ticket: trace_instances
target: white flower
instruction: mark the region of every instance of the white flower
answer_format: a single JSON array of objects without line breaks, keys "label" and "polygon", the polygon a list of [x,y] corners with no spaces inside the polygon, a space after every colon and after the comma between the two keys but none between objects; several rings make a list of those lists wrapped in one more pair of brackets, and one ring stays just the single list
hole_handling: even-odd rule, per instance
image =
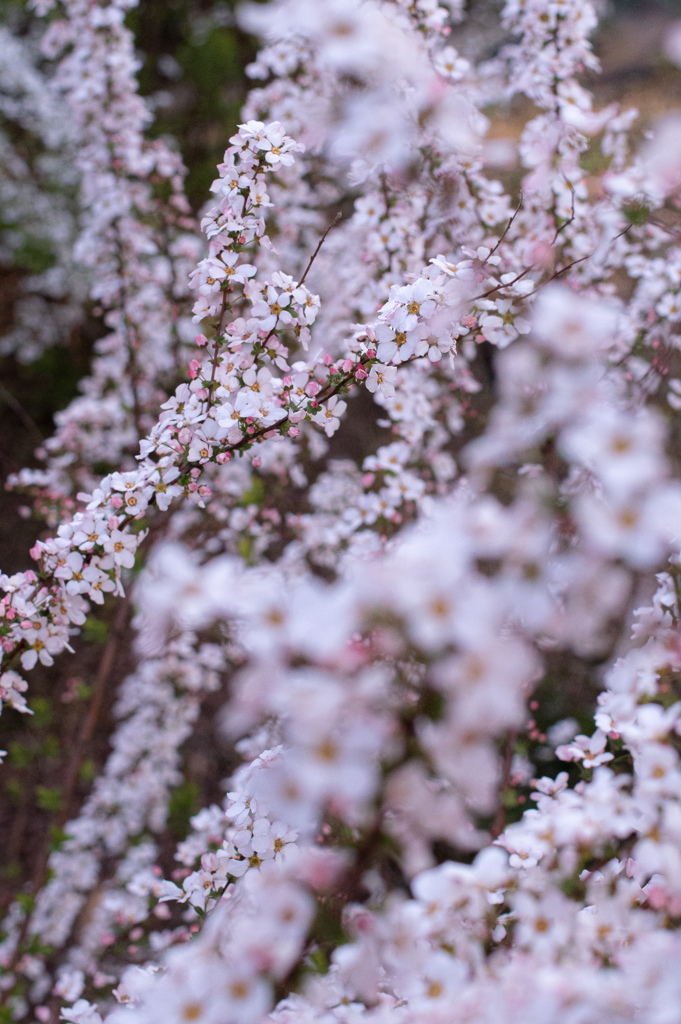
[{"label": "white flower", "polygon": [[533,329],[541,344],[568,359],[596,359],[612,342],[617,322],[616,308],[602,300],[592,300],[583,297],[558,284],[550,284],[540,291],[536,302],[533,320]]},{"label": "white flower", "polygon": [[397,372],[397,368],[393,366],[389,366],[380,363],[376,363],[372,365],[370,373],[365,382],[366,389],[374,394],[378,389],[385,399],[393,397],[395,393],[394,382]]},{"label": "white flower", "polygon": [[127,568],[133,568],[135,560],[135,552],[138,546],[138,536],[115,529],[104,542],[104,549],[113,559],[115,564]]},{"label": "white flower", "polygon": [[327,436],[331,437],[340,426],[340,418],[345,412],[347,407],[347,403],[339,398],[339,396],[332,396],[324,405],[313,417],[313,421],[323,427]]}]

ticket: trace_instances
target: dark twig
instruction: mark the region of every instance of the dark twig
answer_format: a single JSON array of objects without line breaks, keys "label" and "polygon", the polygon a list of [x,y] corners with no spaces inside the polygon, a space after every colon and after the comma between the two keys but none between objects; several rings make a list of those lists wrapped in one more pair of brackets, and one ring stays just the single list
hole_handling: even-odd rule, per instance
[{"label": "dark twig", "polygon": [[[68,819],[72,797],[84,750],[94,732],[102,705],[107,682],[114,665],[118,647],[120,643],[130,607],[130,598],[126,598],[122,603],[115,618],[112,629],[101,659],[94,686],[92,700],[88,713],[83,722],[68,765],[66,773],[61,810],[54,824],[58,828],[63,828]],[[50,851],[47,837],[33,876],[32,891],[34,897],[47,883]],[[32,915],[32,909],[28,909],[21,924],[14,951],[7,966],[8,972],[12,972],[25,952],[25,944]],[[0,995],[0,1006],[4,1006],[12,991],[11,987],[4,990]]]},{"label": "dark twig", "polygon": [[497,242],[489,253],[487,260],[496,252],[504,240],[519,213],[523,204],[523,195],[521,191],[518,206],[510,218],[505,228]]},{"label": "dark twig", "polygon": [[15,397],[5,386],[0,383],[0,397],[7,405],[18,417],[29,431],[35,435],[39,442],[43,442],[43,436],[32,418],[29,414]]},{"label": "dark twig", "polygon": [[504,805],[504,795],[509,787],[514,750],[517,738],[517,731],[512,731],[508,734],[503,756],[501,776],[498,793],[498,803],[490,832],[492,839],[496,839],[504,830],[506,822],[506,809]]},{"label": "dark twig", "polygon": [[559,236],[570,224],[574,222],[575,216],[575,199],[576,197],[574,187],[567,183],[571,193],[571,213],[570,218],[565,221],[559,228],[557,228],[551,244],[554,246]]},{"label": "dark twig", "polygon": [[298,287],[302,286],[325,240],[331,230],[342,218],[342,213],[339,211],[334,219],[323,234],[316,248],[309,261],[300,281],[298,283]]}]

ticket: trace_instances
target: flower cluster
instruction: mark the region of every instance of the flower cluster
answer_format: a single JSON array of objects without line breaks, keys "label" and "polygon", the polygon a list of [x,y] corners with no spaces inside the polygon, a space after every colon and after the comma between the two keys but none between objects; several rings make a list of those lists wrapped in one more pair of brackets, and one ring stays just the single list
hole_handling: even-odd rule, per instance
[{"label": "flower cluster", "polygon": [[[0,578],[1,696],[10,714],[33,710],[25,673],[79,647],[79,628],[117,605],[89,708],[93,723],[127,644],[107,754],[79,807],[75,793],[82,734],[69,767],[63,810],[30,892],[20,892],[5,916],[0,944],[0,998],[12,1020],[93,1024],[358,1022],[641,1021],[676,1019],[681,911],[681,485],[674,445],[681,390],[678,350],[680,251],[670,219],[679,202],[678,143],[668,120],[630,156],[631,112],[597,109],[579,74],[598,67],[588,39],[597,19],[587,0],[507,0],[501,24],[512,36],[490,61],[477,55],[455,0],[279,0],[245,9],[244,21],[267,39],[250,73],[259,80],[220,164],[198,241],[190,236],[179,159],[163,144],[144,141],[149,112],[135,90],[136,63],[123,0],[108,4],[68,0],[43,45],[62,57],[55,78],[76,124],[84,227],[74,257],[97,272],[90,285],[108,326],[82,397],[63,413],[45,450],[46,469],[24,473],[18,482],[38,488],[54,529],[32,547],[35,569]],[[506,177],[489,160],[489,112],[521,92],[533,102]]]}]

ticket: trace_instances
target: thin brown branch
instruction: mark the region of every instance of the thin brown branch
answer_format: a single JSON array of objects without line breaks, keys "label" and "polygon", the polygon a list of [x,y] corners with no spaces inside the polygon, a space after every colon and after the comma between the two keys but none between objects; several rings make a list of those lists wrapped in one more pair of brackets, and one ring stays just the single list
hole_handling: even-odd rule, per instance
[{"label": "thin brown branch", "polygon": [[339,211],[333,221],[329,225],[320,240],[308,263],[306,268],[298,284],[299,287],[302,286],[326,238],[331,230],[342,218],[342,213]]},{"label": "thin brown branch", "polygon": [[[63,828],[69,818],[75,786],[85,750],[95,730],[109,679],[123,634],[130,607],[130,598],[126,596],[117,612],[99,666],[93,689],[92,701],[82,725],[67,766],[63,790],[62,806],[54,824],[59,829]],[[36,896],[47,882],[50,852],[47,836],[34,872],[32,883],[32,896]],[[28,909],[21,924],[14,952],[7,966],[9,972],[13,971],[25,951],[24,947],[33,911]],[[4,1005],[11,994],[11,987],[0,994],[0,1006]]]},{"label": "thin brown branch", "polygon": [[473,302],[486,298],[490,295],[512,286],[524,277],[533,269],[533,265],[531,265],[509,282],[499,284],[478,296],[473,297],[470,301]]},{"label": "thin brown branch", "polygon": [[498,802],[490,832],[492,839],[496,839],[504,830],[506,822],[506,809],[504,803],[504,796],[510,785],[512,763],[518,731],[510,731],[507,737],[503,755],[501,777],[498,792]]},{"label": "thin brown branch", "polygon": [[497,242],[492,249],[487,259],[496,252],[503,242],[521,209],[523,204],[523,195],[521,190],[518,205],[508,222],[505,228]]},{"label": "thin brown branch", "polygon": [[575,216],[575,202],[576,196],[574,188],[567,182],[569,188],[571,193],[571,216],[558,228],[557,228],[551,244],[554,246],[559,236],[568,226],[574,222]]},{"label": "thin brown branch", "polygon": [[0,397],[6,404],[18,417],[27,429],[33,434],[39,442],[43,442],[43,436],[41,432],[30,415],[16,398],[4,385],[0,383]]},{"label": "thin brown branch", "polygon": [[55,823],[59,829],[68,821],[74,790],[86,748],[92,737],[97,724],[108,682],[124,632],[130,607],[130,597],[126,596],[121,603],[111,627],[98,669],[93,689],[90,705],[72,750],[64,781],[62,806]]}]

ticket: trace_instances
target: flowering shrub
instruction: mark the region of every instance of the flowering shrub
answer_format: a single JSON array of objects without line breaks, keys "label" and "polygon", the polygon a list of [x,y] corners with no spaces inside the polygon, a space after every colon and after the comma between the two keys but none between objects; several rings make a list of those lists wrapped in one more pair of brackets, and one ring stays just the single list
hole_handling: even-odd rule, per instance
[{"label": "flowering shrub", "polygon": [[[31,494],[48,528],[30,551],[34,568],[1,578],[2,696],[10,715],[31,713],[31,672],[78,648],[81,627],[108,621],[109,633],[51,837],[33,881],[7,908],[0,945],[2,1019],[122,1024],[331,1022],[676,1021],[681,1000],[681,692],[680,573],[681,485],[674,443],[679,408],[681,118],[672,114],[637,148],[628,137],[636,112],[596,108],[579,75],[598,66],[588,41],[597,19],[586,0],[508,0],[502,12],[503,43],[494,57],[481,56],[457,0],[281,0],[242,8],[242,24],[263,39],[242,121],[225,153],[198,231],[183,195],[183,166],[169,143],[145,139],[150,114],[136,91],[137,62],[122,0],[39,0],[37,13],[51,15],[42,46],[55,63],[54,102],[69,109],[80,195],[79,232],[73,255],[107,326],[80,396],[60,414],[39,470],[24,470],[11,485]],[[211,793],[171,851],[167,826],[193,735],[216,765],[231,764],[223,798]],[[104,694],[116,686],[109,756],[78,809],[74,786]],[[499,111],[524,95],[527,116],[507,171],[495,173],[488,136]],[[550,701],[577,676],[589,687],[580,722],[563,719]],[[353,419],[363,442],[361,457],[341,457],[338,440]]]}]

